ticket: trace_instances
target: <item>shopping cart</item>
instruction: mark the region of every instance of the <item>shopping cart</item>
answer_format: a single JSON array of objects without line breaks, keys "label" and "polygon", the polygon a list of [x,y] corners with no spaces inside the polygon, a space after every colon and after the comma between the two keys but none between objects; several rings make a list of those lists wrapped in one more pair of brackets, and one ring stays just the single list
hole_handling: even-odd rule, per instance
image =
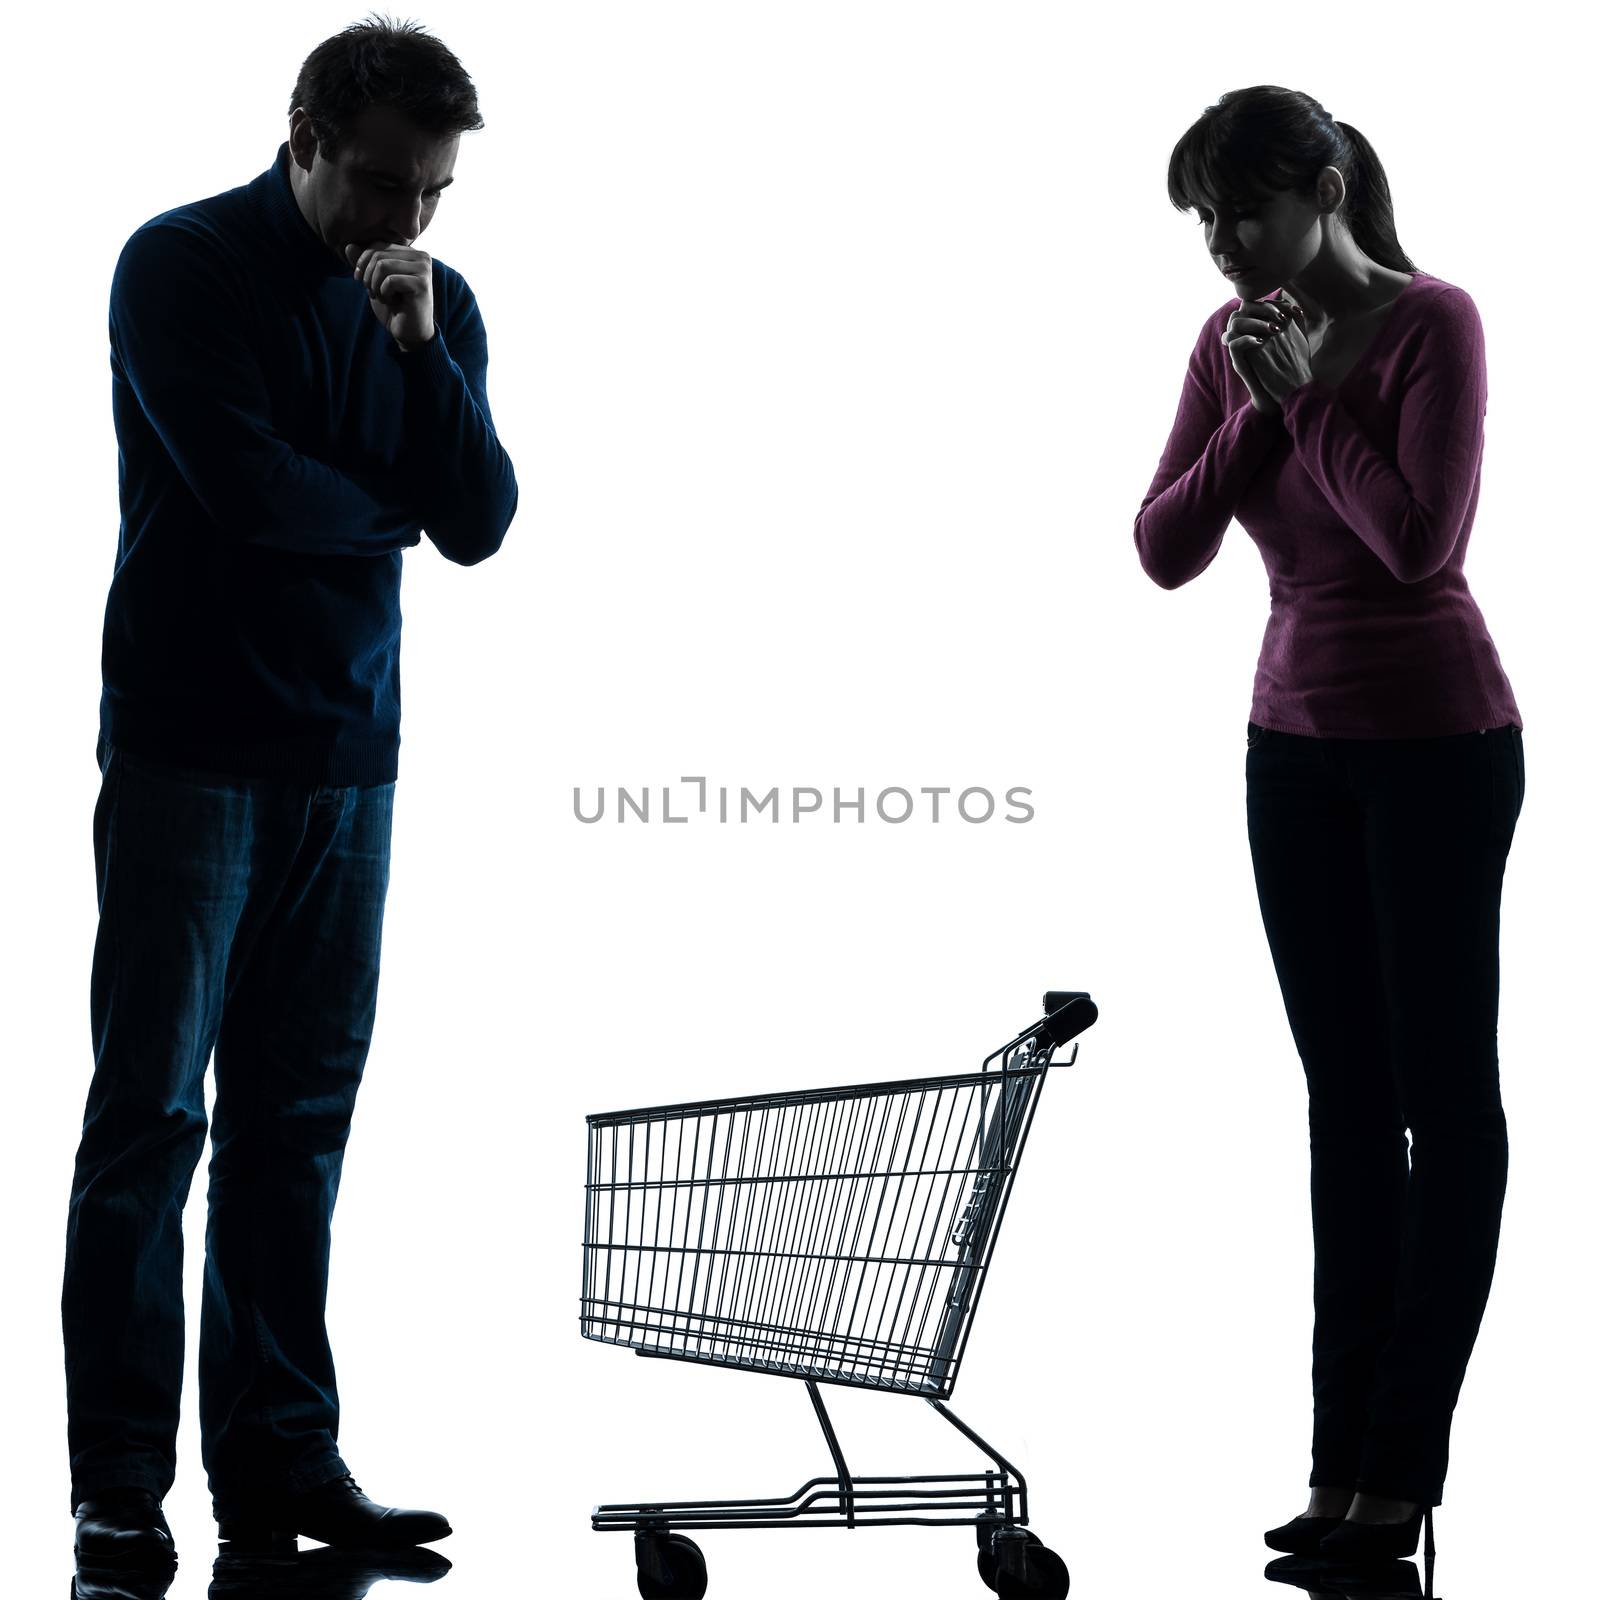
[{"label": "shopping cart", "polygon": [[[1085,992],[1047,993],[1044,1017],[985,1059],[979,1072],[657,1107],[590,1116],[581,1326],[584,1337],[631,1346],[637,1354],[784,1375],[804,1380],[836,1470],[782,1499],[670,1501],[596,1506],[594,1529],[634,1531],[639,1593],[647,1600],[699,1600],[707,1585],[704,1556],[681,1529],[953,1524],[976,1527],[981,1579],[1001,1596],[1062,1600],[1070,1587],[1067,1566],[1030,1531],[1024,1476],[943,1404],[952,1392],[1013,1179],[1053,1052],[1095,1022],[1098,1010]],[[886,1477],[852,1476],[820,1393],[822,1383],[919,1396],[994,1463],[982,1472]]]}]

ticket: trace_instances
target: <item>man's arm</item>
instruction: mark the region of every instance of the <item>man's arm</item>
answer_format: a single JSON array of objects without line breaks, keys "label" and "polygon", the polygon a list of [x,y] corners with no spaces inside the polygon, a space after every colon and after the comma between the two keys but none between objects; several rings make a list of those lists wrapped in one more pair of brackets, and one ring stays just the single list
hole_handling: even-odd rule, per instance
[{"label": "man's arm", "polygon": [[1135,521],[1135,542],[1144,571],[1159,585],[1172,590],[1199,575],[1215,558],[1239,500],[1280,435],[1279,417],[1248,402],[1226,416],[1206,366],[1214,336],[1208,321],[1191,354],[1174,422],[1158,467]]},{"label": "man's arm", "polygon": [[1487,390],[1485,346],[1480,316],[1463,291],[1441,301],[1401,397],[1395,462],[1378,450],[1333,390],[1311,381],[1290,392],[1283,404],[1283,419],[1305,469],[1338,514],[1401,583],[1414,583],[1434,575],[1450,560],[1471,507],[1483,448]]},{"label": "man's arm", "polygon": [[227,268],[201,238],[179,227],[164,225],[138,229],[123,248],[112,279],[109,320],[112,353],[176,468],[222,536],[309,554],[376,555],[419,543],[416,509],[399,498],[403,486],[370,474],[341,470],[295,450],[273,427],[269,393]]},{"label": "man's arm", "polygon": [[469,566],[498,551],[517,508],[518,488],[512,464],[495,431],[486,392],[487,340],[481,313],[466,281],[456,274],[449,311],[449,344],[439,325],[428,342],[405,351],[391,338],[388,351],[403,371],[405,448],[402,467],[411,503],[415,506],[429,538],[448,559]]}]

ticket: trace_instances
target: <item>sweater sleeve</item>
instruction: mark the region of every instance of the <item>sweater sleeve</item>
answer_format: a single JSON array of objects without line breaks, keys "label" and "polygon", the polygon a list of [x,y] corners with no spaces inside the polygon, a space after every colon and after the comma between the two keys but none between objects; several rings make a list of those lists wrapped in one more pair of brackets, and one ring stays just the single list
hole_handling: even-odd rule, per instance
[{"label": "sweater sleeve", "polygon": [[1440,300],[1401,391],[1395,461],[1374,445],[1334,392],[1313,380],[1292,391],[1283,402],[1283,418],[1305,469],[1339,516],[1401,582],[1414,583],[1434,575],[1450,560],[1472,504],[1483,446],[1487,391],[1485,345],[1479,316],[1471,297],[1460,291]]},{"label": "sweater sleeve", "polygon": [[1209,347],[1216,335],[1209,318],[1190,356],[1175,419],[1161,460],[1136,518],[1134,539],[1144,571],[1159,585],[1172,590],[1199,575],[1216,556],[1239,499],[1281,435],[1278,416],[1260,411],[1249,401],[1226,416],[1209,373]]},{"label": "sweater sleeve", "polygon": [[251,321],[219,260],[200,238],[176,226],[145,226],[129,237],[116,264],[110,295],[109,328],[112,356],[181,478],[223,535],[274,548],[320,555],[379,555],[399,550],[420,541],[417,514],[402,498],[401,487],[376,474],[337,468],[298,451],[274,428],[268,385],[247,333]]},{"label": "sweater sleeve", "polygon": [[453,274],[449,337],[438,325],[429,343],[407,352],[390,339],[389,355],[402,369],[404,385],[405,469],[409,499],[417,507],[426,532],[443,555],[463,565],[475,564],[498,551],[517,507],[518,487],[510,457],[501,445],[493,423],[486,391],[487,342],[483,319],[471,290],[459,274]]}]

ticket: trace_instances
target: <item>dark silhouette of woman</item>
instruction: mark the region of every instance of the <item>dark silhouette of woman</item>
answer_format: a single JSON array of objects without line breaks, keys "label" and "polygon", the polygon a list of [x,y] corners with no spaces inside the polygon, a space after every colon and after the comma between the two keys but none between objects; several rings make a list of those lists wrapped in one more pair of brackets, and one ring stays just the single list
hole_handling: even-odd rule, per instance
[{"label": "dark silhouette of woman", "polygon": [[1255,681],[1245,760],[1249,841],[1264,927],[1309,1091],[1311,1202],[1315,1248],[1311,1497],[1306,1512],[1265,1536],[1273,1549],[1346,1558],[1408,1556],[1442,1496],[1451,1419],[1493,1276],[1508,1156],[1496,1048],[1499,910],[1503,872],[1524,791],[1521,714],[1462,568],[1478,500],[1487,388],[1482,323],[1467,291],[1414,267],[1397,242],[1386,175],[1368,141],[1304,93],[1263,85],[1225,94],[1182,135],[1169,162],[1171,202],[1197,213],[1208,253],[1238,295],[1208,317],[1190,357],[1175,424],[1135,526],[1144,570],[1165,589],[1190,581],[1208,566],[1234,518],[1260,547],[1272,601]]}]

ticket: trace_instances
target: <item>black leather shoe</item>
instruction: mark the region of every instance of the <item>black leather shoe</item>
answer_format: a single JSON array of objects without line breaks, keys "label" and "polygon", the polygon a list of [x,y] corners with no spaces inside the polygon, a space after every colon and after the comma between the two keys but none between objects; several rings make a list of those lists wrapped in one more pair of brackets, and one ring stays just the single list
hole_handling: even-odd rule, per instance
[{"label": "black leather shoe", "polygon": [[1361,1522],[1344,1519],[1319,1545],[1317,1554],[1327,1562],[1354,1565],[1394,1560],[1411,1556],[1416,1550],[1419,1535],[1426,1521],[1428,1554],[1433,1554],[1431,1506],[1419,1505],[1408,1518],[1400,1522]]},{"label": "black leather shoe", "polygon": [[271,1548],[301,1535],[329,1545],[379,1549],[426,1544],[449,1535],[453,1529],[443,1516],[435,1512],[382,1506],[367,1498],[349,1474],[318,1487],[219,1521],[219,1538],[238,1547]]},{"label": "black leather shoe", "polygon": [[1268,1530],[1262,1537],[1269,1548],[1297,1555],[1315,1555],[1321,1553],[1323,1539],[1342,1524],[1342,1518],[1301,1515],[1278,1527]]},{"label": "black leather shoe", "polygon": [[75,1507],[75,1554],[79,1559],[93,1563],[107,1562],[158,1565],[176,1562],[174,1540],[157,1498],[151,1491],[136,1489],[110,1489],[92,1493]]}]

